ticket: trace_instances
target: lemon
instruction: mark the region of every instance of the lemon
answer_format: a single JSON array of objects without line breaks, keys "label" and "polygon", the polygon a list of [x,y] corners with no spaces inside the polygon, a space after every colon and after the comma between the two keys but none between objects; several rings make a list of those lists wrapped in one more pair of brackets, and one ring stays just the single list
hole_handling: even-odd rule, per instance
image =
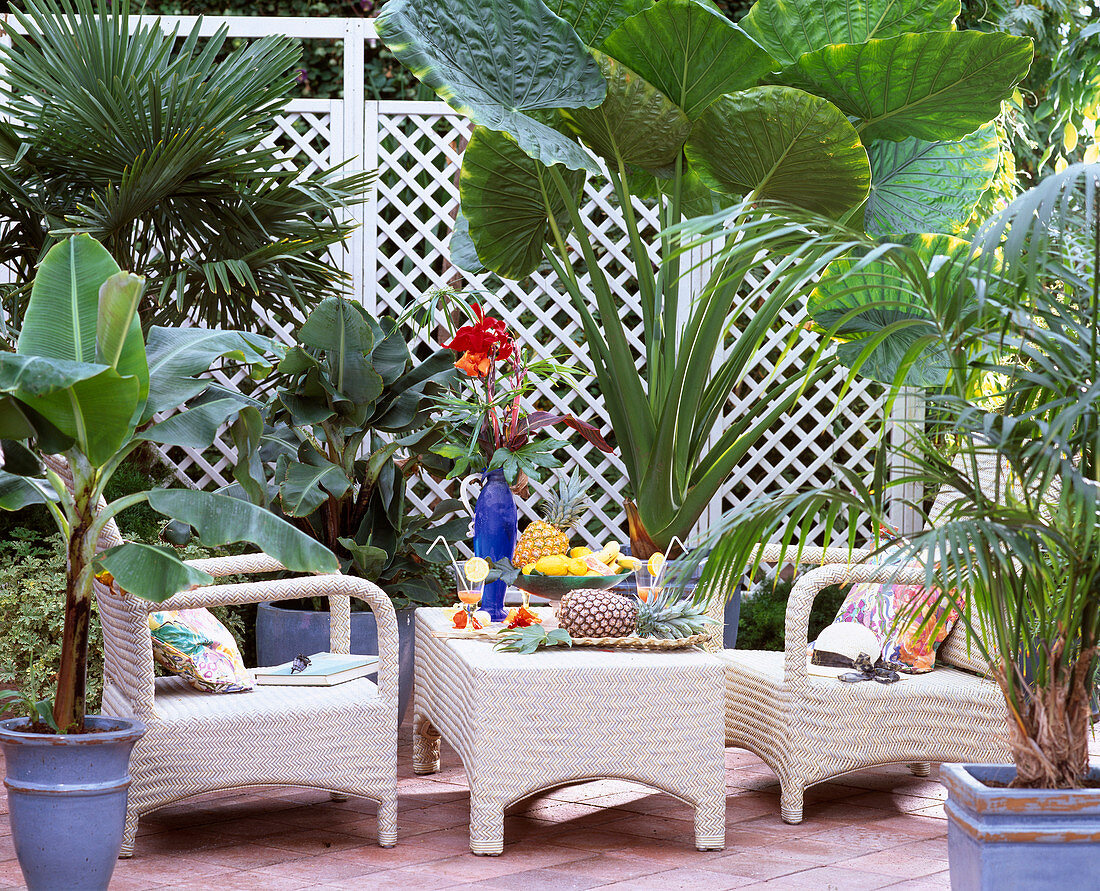
[{"label": "lemon", "polygon": [[535,563],[535,571],[548,575],[559,576],[566,575],[569,570],[569,559],[563,555],[551,555],[542,557]]},{"label": "lemon", "polygon": [[487,577],[490,570],[488,562],[482,558],[478,557],[474,557],[466,561],[463,569],[468,580],[476,584],[484,581]]},{"label": "lemon", "polygon": [[529,563],[522,568],[522,574],[530,576],[536,567],[536,563]]},{"label": "lemon", "polygon": [[569,552],[569,558],[582,558],[593,553],[592,549],[584,546],[573,547]]},{"label": "lemon", "polygon": [[664,554],[657,552],[650,557],[648,562],[647,567],[651,575],[655,577],[659,576],[665,562]]},{"label": "lemon", "polygon": [[569,561],[569,574],[575,576],[582,576],[587,574],[589,568],[583,559],[575,558],[571,558]]}]

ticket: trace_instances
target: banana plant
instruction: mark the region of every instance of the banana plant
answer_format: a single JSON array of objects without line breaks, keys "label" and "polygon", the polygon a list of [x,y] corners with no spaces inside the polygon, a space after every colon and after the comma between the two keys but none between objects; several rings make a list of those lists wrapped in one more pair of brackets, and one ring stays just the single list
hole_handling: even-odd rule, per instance
[{"label": "banana plant", "polygon": [[[757,354],[774,322],[799,298],[774,274],[759,274],[768,288],[751,285],[751,265],[716,264],[699,293],[685,293],[685,240],[672,227],[741,202],[730,239],[745,238],[748,222],[765,203],[783,203],[885,234],[952,230],[964,223],[997,171],[999,148],[991,121],[1031,64],[1032,42],[1008,34],[955,31],[959,1],[836,0],[825,4],[759,0],[738,26],[704,0],[389,0],[377,21],[378,34],[404,65],[475,125],[459,174],[460,211],[450,249],[456,265],[518,279],[548,263],[573,300],[635,499],[625,503],[634,554],[646,555],[686,536],[730,472],[807,384],[826,374],[824,362],[773,381],[758,402],[724,430],[714,429],[730,396],[756,365]],[[609,179],[623,215],[643,321],[646,356],[639,371],[597,247],[581,218],[582,183],[590,175]],[[664,229],[655,247],[643,240],[634,206],[637,199],[656,203]],[[790,229],[786,248],[798,254],[797,230]],[[793,263],[816,265],[821,258],[801,253]]]},{"label": "banana plant", "polygon": [[[101,506],[108,481],[126,457],[146,443],[202,449],[211,445],[221,425],[259,414],[240,394],[208,392],[211,381],[194,377],[222,358],[264,367],[274,346],[269,339],[248,334],[199,328],[152,328],[146,344],[137,311],[144,283],[141,277],[121,271],[109,252],[89,235],[75,235],[60,242],[48,251],[34,280],[16,352],[0,354],[0,439],[4,451],[0,480],[0,508],[15,511],[31,504],[45,504],[67,543],[66,605],[61,660],[52,717],[63,733],[83,729],[89,614],[95,574],[106,571],[128,593],[157,603],[182,590],[212,583],[212,576],[176,556],[170,549],[130,542],[96,554],[98,538],[108,522],[124,510],[145,501],[159,512],[194,527],[207,545],[251,542],[295,572],[336,572],[336,557],[320,544],[264,509],[223,495],[184,489],[155,489],[131,494]],[[71,486],[41,458],[60,453],[72,476]]]}]

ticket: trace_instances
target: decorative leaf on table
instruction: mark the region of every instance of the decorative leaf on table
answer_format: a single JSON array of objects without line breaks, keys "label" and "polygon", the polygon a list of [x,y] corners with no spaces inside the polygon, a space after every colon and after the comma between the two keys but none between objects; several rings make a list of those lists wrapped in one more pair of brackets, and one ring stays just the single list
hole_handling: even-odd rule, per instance
[{"label": "decorative leaf on table", "polygon": [[769,86],[755,88],[724,97],[713,103],[696,124],[686,147],[687,157],[705,185],[724,195],[741,195],[752,192],[759,198],[780,201],[817,212],[839,215],[861,205],[867,195],[871,178],[867,154],[854,128],[840,111],[828,101],[796,89]]},{"label": "decorative leaf on table", "polygon": [[595,107],[604,100],[605,86],[600,72],[577,33],[539,0],[490,0],[459,6],[433,2],[389,1],[375,21],[378,35],[399,60],[452,107],[481,127],[507,134],[523,153],[545,165],[561,164],[572,169],[599,172],[596,163],[575,142],[533,117],[539,112],[561,108]]},{"label": "decorative leaf on table", "polygon": [[518,652],[524,654],[531,654],[542,648],[561,646],[572,647],[572,639],[565,629],[557,628],[548,631],[539,623],[500,634],[499,642],[493,648],[499,651]]},{"label": "decorative leaf on table", "polygon": [[864,43],[829,46],[801,57],[778,77],[778,82],[827,98],[843,112],[857,119],[856,128],[863,140],[883,139],[900,140],[915,136],[927,140],[960,140],[998,115],[1001,103],[1029,70],[1033,52],[1031,39],[997,33],[945,31],[903,35]]},{"label": "decorative leaf on table", "polygon": [[816,0],[812,2],[789,2],[785,0],[758,0],[740,23],[741,27],[782,65],[789,65],[805,53],[815,51],[831,44],[858,44],[873,38],[885,38],[907,33],[954,30],[961,7],[959,0]]},{"label": "decorative leaf on table", "polygon": [[987,124],[960,141],[928,141],[912,138],[900,141],[876,140],[868,149],[872,173],[872,184],[865,211],[865,226],[867,233],[875,237],[913,233],[956,233],[967,223],[977,203],[997,173],[1001,147],[994,124]]}]

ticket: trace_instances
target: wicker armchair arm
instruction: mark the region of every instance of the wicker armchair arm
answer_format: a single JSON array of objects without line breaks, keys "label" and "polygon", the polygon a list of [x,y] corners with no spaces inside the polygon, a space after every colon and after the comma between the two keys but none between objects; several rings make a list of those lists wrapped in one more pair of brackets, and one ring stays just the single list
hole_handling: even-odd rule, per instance
[{"label": "wicker armchair arm", "polygon": [[278,580],[207,586],[177,594],[159,604],[141,601],[148,613],[166,610],[205,608],[216,606],[268,602],[304,597],[325,596],[330,598],[331,648],[333,652],[348,653],[350,633],[350,597],[355,597],[369,605],[376,618],[379,653],[378,685],[380,696],[396,706],[398,670],[398,632],[396,614],[388,595],[370,581],[340,574],[327,574]]},{"label": "wicker armchair arm", "polygon": [[794,585],[788,603],[785,618],[785,681],[789,688],[795,689],[807,685],[806,658],[809,618],[815,598],[827,586],[857,582],[909,584],[923,584],[926,579],[925,566],[917,561],[901,565],[874,563],[825,565],[799,576]]},{"label": "wicker armchair arm", "polygon": [[762,562],[775,564],[792,561],[797,554],[799,559],[799,565],[825,564],[856,564],[865,562],[874,556],[874,552],[867,549],[834,547],[827,548],[813,547],[805,547],[799,556],[796,547],[788,546],[784,555],[782,545],[777,543],[769,543],[758,549]]},{"label": "wicker armchair arm", "polygon": [[221,577],[240,574],[256,574],[282,571],[286,568],[278,561],[262,552],[243,555],[197,559],[184,561],[187,565],[205,572],[214,577]]}]

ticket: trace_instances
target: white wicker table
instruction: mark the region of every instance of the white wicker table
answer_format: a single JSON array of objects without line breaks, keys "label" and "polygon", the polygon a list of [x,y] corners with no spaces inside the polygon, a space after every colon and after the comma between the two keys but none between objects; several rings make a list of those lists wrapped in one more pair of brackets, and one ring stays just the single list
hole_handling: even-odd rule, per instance
[{"label": "white wicker table", "polygon": [[466,769],[471,792],[470,847],[475,854],[500,854],[503,848],[504,807],[543,790],[598,778],[618,778],[642,783],[668,793],[695,808],[696,845],[701,851],[724,848],[725,785],[723,663],[712,655],[694,650],[656,652],[584,648],[543,650],[531,655],[495,651],[488,641],[435,638],[431,632],[449,629],[451,623],[444,609],[417,609],[414,723],[414,769],[419,775],[438,771],[440,735],[456,749]]}]

